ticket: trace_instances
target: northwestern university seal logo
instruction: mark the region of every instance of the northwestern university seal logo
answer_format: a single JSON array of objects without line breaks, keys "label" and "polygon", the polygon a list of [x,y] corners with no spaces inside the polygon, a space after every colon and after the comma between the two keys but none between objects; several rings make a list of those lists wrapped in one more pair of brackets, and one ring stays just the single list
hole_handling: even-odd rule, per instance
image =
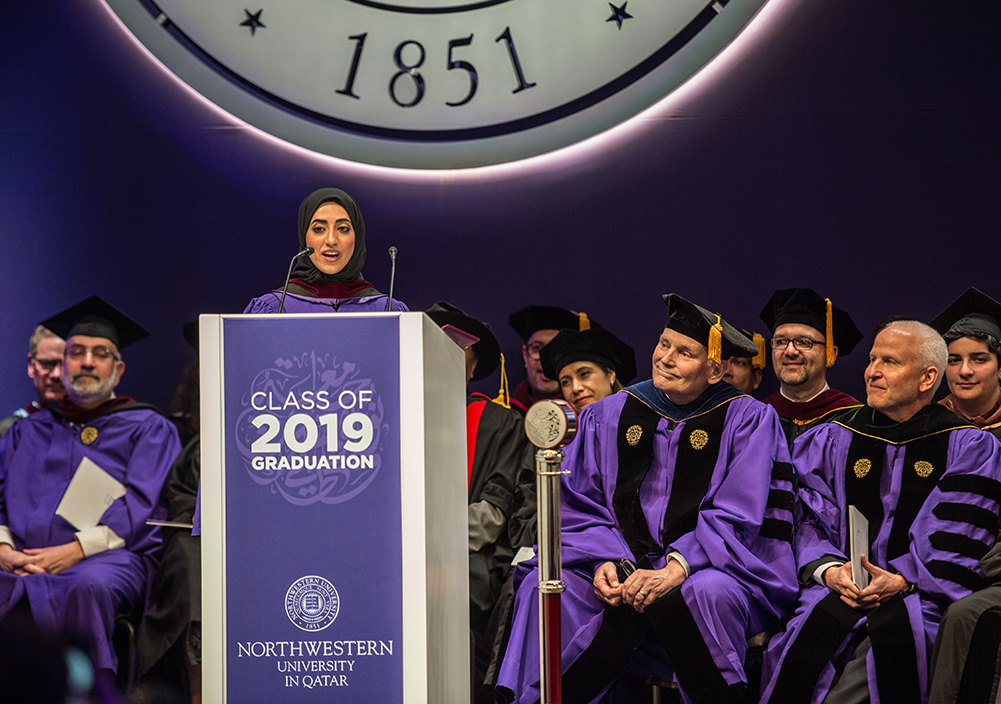
[{"label": "northwestern university seal logo", "polygon": [[365,163],[408,168],[460,168],[502,163],[549,152],[610,129],[656,102],[707,64],[740,33],[766,0],[545,0],[302,0],[249,4],[239,0],[104,0],[134,35],[172,73],[224,110],[266,132],[310,150]]},{"label": "northwestern university seal logo", "polygon": [[339,595],[331,582],[322,577],[312,575],[301,577],[290,586],[285,597],[285,610],[291,622],[303,631],[316,632],[326,629],[336,618],[339,611]]}]

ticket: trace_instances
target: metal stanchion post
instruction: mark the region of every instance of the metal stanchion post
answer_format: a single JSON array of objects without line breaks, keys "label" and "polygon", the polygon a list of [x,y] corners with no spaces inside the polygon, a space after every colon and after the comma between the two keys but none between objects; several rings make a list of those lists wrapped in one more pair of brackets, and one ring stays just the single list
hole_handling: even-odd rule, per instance
[{"label": "metal stanchion post", "polygon": [[561,448],[569,443],[575,435],[577,426],[576,413],[570,405],[561,400],[545,400],[533,404],[526,414],[525,427],[529,439],[538,449],[536,453],[537,509],[537,538],[539,549],[539,599],[541,704],[561,704],[561,594],[566,588],[561,578],[560,491],[561,476],[567,473],[560,467],[565,455]]}]

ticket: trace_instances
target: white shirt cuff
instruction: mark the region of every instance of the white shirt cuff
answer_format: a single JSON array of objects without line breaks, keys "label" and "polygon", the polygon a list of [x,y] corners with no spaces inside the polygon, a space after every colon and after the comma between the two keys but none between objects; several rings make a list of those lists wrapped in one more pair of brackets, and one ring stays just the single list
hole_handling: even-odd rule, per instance
[{"label": "white shirt cuff", "polygon": [[685,571],[686,579],[690,574],[690,567],[686,560],[678,551],[673,551],[667,555],[669,560],[673,558],[681,564]]},{"label": "white shirt cuff", "polygon": [[823,575],[826,569],[833,567],[840,567],[846,563],[834,561],[830,561],[822,564],[813,572],[813,579],[822,586],[826,586],[823,581]]},{"label": "white shirt cuff", "polygon": [[12,534],[6,525],[0,525],[0,543],[4,543],[9,544],[12,548],[16,546]]},{"label": "white shirt cuff", "polygon": [[125,544],[124,540],[111,529],[103,524],[75,533],[76,538],[80,544],[86,558],[106,551],[123,548]]}]

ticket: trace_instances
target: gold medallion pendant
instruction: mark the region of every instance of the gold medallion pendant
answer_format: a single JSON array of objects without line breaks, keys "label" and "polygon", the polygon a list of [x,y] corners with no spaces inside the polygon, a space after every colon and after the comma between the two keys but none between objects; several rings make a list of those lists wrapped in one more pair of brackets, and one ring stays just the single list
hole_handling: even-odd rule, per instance
[{"label": "gold medallion pendant", "polygon": [[868,459],[859,459],[855,464],[853,469],[856,476],[860,479],[865,477],[872,467],[872,462]]},{"label": "gold medallion pendant", "polygon": [[638,425],[633,425],[626,431],[626,441],[631,446],[636,446],[642,437],[642,428]]},{"label": "gold medallion pendant", "polygon": [[709,435],[705,430],[697,429],[690,434],[690,441],[693,448],[697,450],[703,449],[707,444],[709,440]]},{"label": "gold medallion pendant", "polygon": [[98,430],[94,427],[88,426],[81,429],[80,438],[82,443],[89,446],[98,438]]}]

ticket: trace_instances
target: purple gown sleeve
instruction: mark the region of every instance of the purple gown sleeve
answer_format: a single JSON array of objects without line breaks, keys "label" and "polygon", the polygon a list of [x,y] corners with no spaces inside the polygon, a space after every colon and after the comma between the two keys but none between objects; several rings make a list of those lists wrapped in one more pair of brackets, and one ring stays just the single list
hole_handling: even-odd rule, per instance
[{"label": "purple gown sleeve", "polygon": [[13,448],[12,439],[13,437],[12,432],[8,432],[0,437],[0,525],[7,526],[9,525],[5,495],[6,470],[9,465],[10,454]]},{"label": "purple gown sleeve", "polygon": [[[610,487],[606,496],[602,466],[610,460],[602,452],[610,442],[612,455],[616,453],[614,433],[615,414],[595,413],[599,406],[592,404],[581,415],[576,438],[567,449],[563,466],[571,471],[565,479],[561,490],[562,558],[565,565],[580,565],[591,574],[602,562],[630,558],[635,559],[617,526],[611,508],[605,500],[613,491]],[[620,403],[602,404],[602,410],[613,405],[616,413],[622,408]]]},{"label": "purple gown sleeve", "polygon": [[159,505],[160,493],[171,466],[181,449],[174,425],[158,414],[150,414],[149,418],[137,425],[128,441],[127,462],[124,466],[124,478],[120,479],[127,489],[125,496],[113,503],[100,520],[126,542],[126,548],[138,554],[154,551],[160,545],[159,532],[146,524],[149,519],[165,517],[165,512]]},{"label": "purple gown sleeve", "polygon": [[280,295],[270,292],[259,297],[252,299],[247,305],[243,312],[245,314],[270,313],[276,313],[279,308]]},{"label": "purple gown sleeve", "polygon": [[843,562],[847,562],[848,558],[843,551],[844,537],[842,526],[842,511],[834,489],[837,473],[833,468],[844,462],[841,456],[846,452],[851,437],[850,433],[830,424],[823,424],[798,437],[793,445],[793,462],[798,478],[798,494],[796,524],[796,564],[798,572],[811,563],[826,557],[836,557]]},{"label": "purple gown sleeve", "polygon": [[[774,409],[749,399],[735,399],[730,405],[717,465],[709,491],[700,511],[695,530],[683,536],[667,547],[667,551],[676,550],[689,562],[691,572],[713,567],[733,576],[760,599],[759,604],[774,617],[780,617],[792,604],[798,591],[791,542],[759,535],[765,518],[770,493],[774,491],[791,491],[791,483],[772,477],[776,462],[788,464],[789,458],[784,434]],[[792,515],[787,510],[784,518],[791,531]]]},{"label": "purple gown sleeve", "polygon": [[946,471],[928,497],[911,526],[909,552],[889,562],[891,567],[922,592],[949,601],[954,601],[972,592],[968,586],[943,576],[952,572],[936,569],[944,563],[954,565],[978,576],[983,576],[979,558],[971,556],[963,546],[972,546],[972,541],[980,543],[984,552],[994,544],[997,525],[975,525],[941,509],[945,504],[960,505],[985,518],[1000,511],[997,495],[989,496],[971,490],[983,485],[977,479],[997,480],[1001,474],[1001,453],[997,439],[983,431],[962,429],[951,433]]}]

